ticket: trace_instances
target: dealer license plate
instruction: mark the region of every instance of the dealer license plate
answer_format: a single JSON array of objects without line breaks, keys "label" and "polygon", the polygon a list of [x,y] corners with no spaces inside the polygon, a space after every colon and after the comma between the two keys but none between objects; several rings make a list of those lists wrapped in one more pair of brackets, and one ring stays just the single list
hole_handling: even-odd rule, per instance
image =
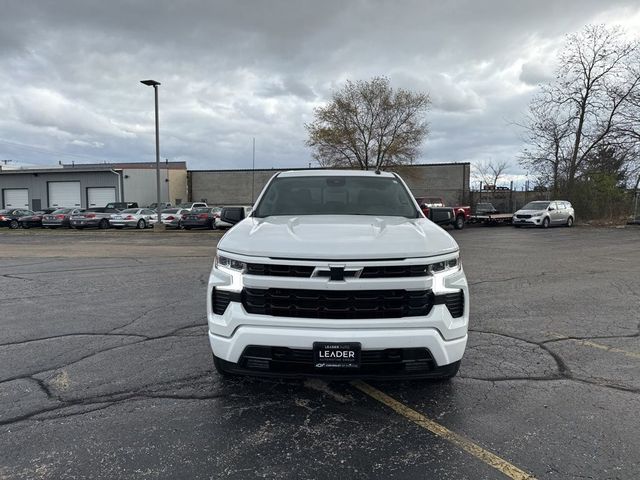
[{"label": "dealer license plate", "polygon": [[314,342],[313,346],[314,356],[314,364],[317,369],[334,368],[345,368],[352,369],[360,367],[360,360],[361,344],[356,342],[346,343]]}]

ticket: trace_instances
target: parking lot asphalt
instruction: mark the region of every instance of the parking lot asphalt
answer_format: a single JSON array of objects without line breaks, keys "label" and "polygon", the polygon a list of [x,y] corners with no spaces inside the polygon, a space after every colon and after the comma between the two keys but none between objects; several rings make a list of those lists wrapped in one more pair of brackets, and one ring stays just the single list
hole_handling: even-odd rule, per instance
[{"label": "parking lot asphalt", "polygon": [[213,370],[206,332],[205,291],[219,232],[0,232],[0,478],[439,478],[639,478],[640,469],[640,229],[557,228],[543,231],[505,228],[473,228],[451,232],[461,246],[462,261],[471,287],[471,335],[459,375],[449,383],[282,381],[245,378],[223,381]]}]

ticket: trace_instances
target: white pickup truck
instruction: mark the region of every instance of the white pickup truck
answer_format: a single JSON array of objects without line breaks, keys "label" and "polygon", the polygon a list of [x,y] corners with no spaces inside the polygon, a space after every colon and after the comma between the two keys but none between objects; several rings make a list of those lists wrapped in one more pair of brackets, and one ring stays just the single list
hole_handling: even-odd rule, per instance
[{"label": "white pickup truck", "polygon": [[275,175],[265,187],[248,217],[242,209],[225,208],[224,220],[235,225],[220,241],[208,284],[207,305],[209,336],[215,368],[222,375],[244,374],[285,377],[374,378],[428,378],[447,379],[456,375],[466,346],[469,314],[469,293],[456,242],[447,232],[425,218],[406,185],[399,176],[390,173],[337,170],[283,172]]}]

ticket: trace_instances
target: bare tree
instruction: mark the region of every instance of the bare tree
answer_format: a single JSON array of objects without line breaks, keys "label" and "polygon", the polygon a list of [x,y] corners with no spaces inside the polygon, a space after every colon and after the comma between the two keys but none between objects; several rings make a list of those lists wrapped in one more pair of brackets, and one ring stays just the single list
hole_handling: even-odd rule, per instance
[{"label": "bare tree", "polygon": [[554,82],[541,87],[541,93],[532,101],[527,126],[530,147],[522,157],[523,163],[539,172],[551,166],[553,173],[553,183],[557,186],[562,175],[569,196],[589,157],[595,150],[604,145],[621,145],[625,142],[620,126],[623,122],[625,109],[629,107],[630,100],[640,88],[640,77],[632,66],[638,51],[638,41],[626,41],[620,28],[608,28],[603,25],[589,25],[580,33],[568,36],[566,44],[559,57],[559,67]]},{"label": "bare tree", "polygon": [[507,165],[508,165],[506,161],[497,161],[492,160],[488,161],[475,163],[473,167],[477,177],[486,185],[495,187],[503,174],[506,173]]},{"label": "bare tree", "polygon": [[411,164],[419,154],[419,148],[428,133],[428,126],[425,118],[430,102],[428,94],[411,92],[403,89],[393,89],[386,77],[376,77],[368,81],[347,81],[343,88],[334,93],[328,105],[315,109],[313,122],[305,125],[309,135],[307,143],[313,150],[313,156],[323,167],[348,167],[364,169],[382,169],[392,165]]},{"label": "bare tree", "polygon": [[528,146],[520,157],[520,163],[529,170],[536,173],[538,181],[545,185],[551,185],[555,197],[557,193],[562,179],[565,175],[568,157],[567,141],[571,133],[571,127],[570,118],[565,117],[557,107],[541,94],[530,103],[529,111],[526,121],[522,126],[525,132],[525,141]]}]

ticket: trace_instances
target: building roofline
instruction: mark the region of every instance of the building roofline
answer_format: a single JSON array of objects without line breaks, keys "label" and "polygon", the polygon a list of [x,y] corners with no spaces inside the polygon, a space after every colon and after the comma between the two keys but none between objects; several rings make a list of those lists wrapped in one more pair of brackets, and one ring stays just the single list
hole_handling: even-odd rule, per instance
[{"label": "building roofline", "polygon": [[[62,164],[62,168],[65,170],[76,170],[79,168],[110,167],[118,169],[156,169],[156,162],[115,162],[104,164],[105,163],[87,164]],[[181,170],[187,170],[187,165],[185,161],[178,161],[168,162],[160,161],[160,169]]]},{"label": "building roofline", "polygon": [[[327,170],[326,167],[281,167],[282,168],[273,167],[271,168],[254,169],[249,168],[243,169],[189,169],[188,172],[249,172],[253,171],[260,172],[275,172],[294,171],[317,170]],[[399,165],[396,167],[405,168],[409,168],[429,166],[442,166],[465,165],[470,165],[470,162],[446,162],[442,163],[427,163],[407,165]],[[341,170],[354,170],[351,168],[334,168]],[[370,171],[374,171],[372,168]]]},{"label": "building roofline", "polygon": [[43,168],[41,169],[31,168],[8,170],[0,170],[0,175],[33,174],[45,173],[58,174],[80,173],[103,172],[116,172],[121,173],[122,169],[109,166],[98,168]]}]

